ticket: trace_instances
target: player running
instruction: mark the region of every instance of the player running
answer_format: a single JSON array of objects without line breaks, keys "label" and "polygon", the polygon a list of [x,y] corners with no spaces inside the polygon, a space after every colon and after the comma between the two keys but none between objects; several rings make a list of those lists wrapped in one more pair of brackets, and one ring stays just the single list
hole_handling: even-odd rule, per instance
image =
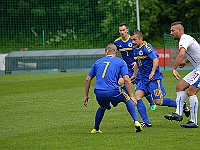
[{"label": "player running", "polygon": [[[158,62],[159,62],[158,56],[159,56],[155,50],[152,46],[152,45],[145,41],[143,41],[143,37],[142,33],[138,30],[135,30],[131,33],[130,38],[131,38],[133,43],[136,48],[133,48],[133,56],[136,62],[135,71],[139,70],[138,71],[140,74],[141,78],[137,85],[136,86],[136,91],[134,95],[134,96],[137,100],[141,100],[145,95],[152,94],[154,101],[156,104],[161,106],[176,107],[176,101],[169,98],[163,98],[166,94],[164,87],[162,83],[163,78],[164,78],[162,73],[160,70]],[[185,104],[184,108],[186,115],[187,117],[189,113],[189,111]]]},{"label": "player running", "polygon": [[[131,79],[133,78],[133,65],[134,61],[133,54],[133,47],[134,47],[132,43],[132,39],[131,39],[129,34],[128,33],[128,28],[126,24],[124,23],[120,23],[118,29],[119,29],[120,37],[115,40],[114,43],[118,48],[124,61],[127,63],[130,80]],[[145,125],[147,124],[150,128],[151,125],[148,117],[146,111],[146,107],[143,102],[142,100],[138,100],[137,103],[137,108],[140,115],[144,123],[145,122],[147,123],[142,125],[146,126]],[[156,110],[156,105],[153,100],[151,94],[147,95],[146,96],[145,94],[146,98],[150,104],[150,110]],[[137,76],[133,83],[133,84],[137,84],[140,78],[138,73]],[[124,84],[123,83],[123,80],[118,80],[121,81],[120,84]]]}]

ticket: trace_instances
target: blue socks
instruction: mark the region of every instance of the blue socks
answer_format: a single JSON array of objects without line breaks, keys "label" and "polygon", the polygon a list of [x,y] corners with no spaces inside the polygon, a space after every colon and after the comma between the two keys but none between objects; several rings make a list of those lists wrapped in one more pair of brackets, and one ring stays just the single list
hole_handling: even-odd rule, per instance
[{"label": "blue socks", "polygon": [[133,103],[132,100],[128,100],[126,103],[126,105],[127,109],[134,121],[138,121],[137,112],[136,111]]},{"label": "blue socks", "polygon": [[95,121],[94,129],[99,130],[99,127],[103,117],[106,109],[101,109],[100,106],[96,112]]},{"label": "blue socks", "polygon": [[172,98],[163,98],[162,103],[160,106],[165,106],[172,107],[176,107],[177,105],[176,106],[176,101],[171,99]]},{"label": "blue socks", "polygon": [[146,107],[141,99],[139,100],[137,100],[137,108],[140,115],[143,121],[144,122],[148,124],[150,124],[150,122],[147,115],[146,108]]},{"label": "blue socks", "polygon": [[150,104],[150,106],[153,105],[155,105],[153,98],[151,94],[150,94],[146,96],[146,98]]}]

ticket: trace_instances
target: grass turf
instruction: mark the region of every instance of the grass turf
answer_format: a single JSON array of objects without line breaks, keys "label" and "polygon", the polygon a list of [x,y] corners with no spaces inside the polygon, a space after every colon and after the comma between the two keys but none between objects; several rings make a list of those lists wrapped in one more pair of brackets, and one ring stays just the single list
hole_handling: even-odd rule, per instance
[{"label": "grass turf", "polygon": [[[76,73],[72,74],[44,74],[12,75],[0,75],[0,89],[1,93],[0,100],[0,149],[4,150],[41,149],[83,149],[92,150],[96,149],[109,150],[127,150],[132,149],[155,150],[175,150],[179,149],[183,150],[192,149],[199,149],[198,139],[200,134],[200,129],[188,129],[179,127],[181,123],[186,123],[189,118],[184,117],[183,122],[168,121],[163,117],[165,114],[174,112],[176,108],[173,108],[158,106],[156,111],[147,111],[152,124],[152,128],[143,128],[142,133],[135,133],[133,122],[126,109],[125,105],[122,103],[106,112],[101,125],[102,134],[89,134],[93,127],[95,113],[98,106],[95,100],[95,96],[93,93],[93,86],[91,86],[89,104],[87,108],[83,106],[84,90],[84,81],[87,73]],[[163,81],[167,94],[166,96],[175,99],[176,95],[175,86],[178,81],[172,76],[171,71],[163,71],[165,78]],[[182,77],[189,71],[179,71]],[[148,109],[149,105],[146,99],[143,99]],[[95,84],[93,80],[92,85]]]}]

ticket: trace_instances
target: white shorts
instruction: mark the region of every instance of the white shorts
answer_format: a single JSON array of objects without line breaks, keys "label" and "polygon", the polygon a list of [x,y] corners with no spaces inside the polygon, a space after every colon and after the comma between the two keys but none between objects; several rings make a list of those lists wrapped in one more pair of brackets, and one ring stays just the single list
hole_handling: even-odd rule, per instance
[{"label": "white shorts", "polygon": [[197,88],[200,88],[200,70],[198,70],[194,69],[194,70],[186,75],[183,79],[184,80],[189,84]]}]

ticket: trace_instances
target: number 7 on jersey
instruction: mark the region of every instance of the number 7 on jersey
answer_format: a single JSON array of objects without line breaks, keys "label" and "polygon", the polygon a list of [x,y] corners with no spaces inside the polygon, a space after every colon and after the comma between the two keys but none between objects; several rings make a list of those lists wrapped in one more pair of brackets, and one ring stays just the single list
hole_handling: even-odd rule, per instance
[{"label": "number 7 on jersey", "polygon": [[104,62],[105,66],[106,65],[103,72],[102,77],[103,78],[104,78],[108,67],[110,63],[111,62]]}]

